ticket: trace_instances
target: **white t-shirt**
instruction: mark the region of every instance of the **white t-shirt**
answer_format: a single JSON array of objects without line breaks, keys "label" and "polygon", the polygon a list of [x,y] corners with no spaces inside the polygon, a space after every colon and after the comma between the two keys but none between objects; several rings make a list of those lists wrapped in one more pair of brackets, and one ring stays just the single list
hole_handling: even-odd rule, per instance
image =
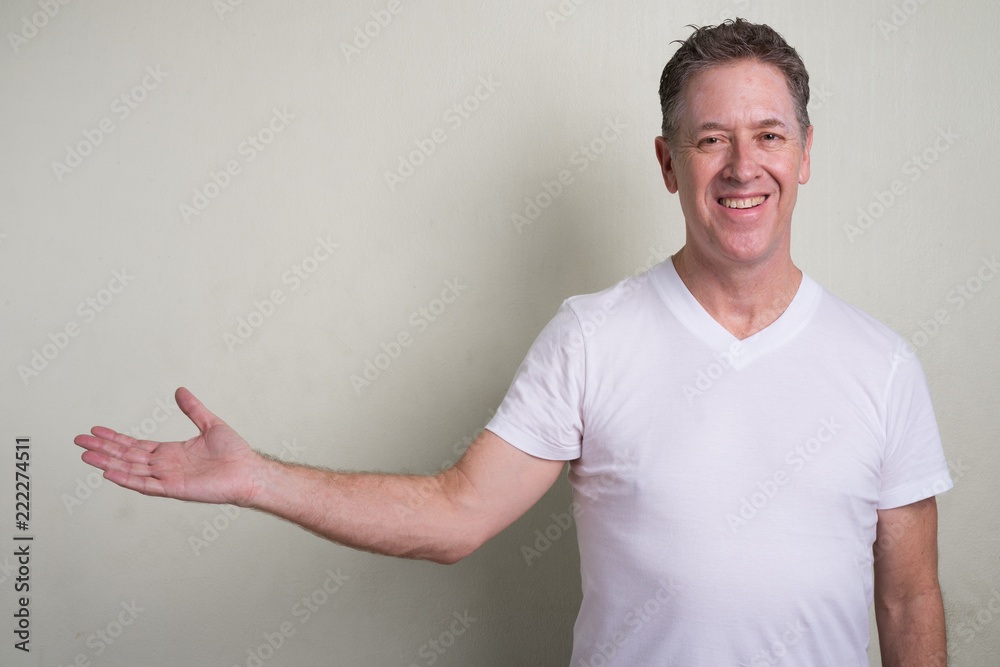
[{"label": "white t-shirt", "polygon": [[912,349],[888,328],[832,295],[806,275],[788,309],[769,327],[740,342],[702,308],[668,261],[602,292],[568,299],[535,341],[488,429],[523,451],[542,458],[569,461],[581,560],[583,601],[575,626],[572,667],[612,665],[750,666],[767,665],[868,665],[869,609],[873,599],[872,551],[878,510],[909,504],[952,488],[924,375]]}]

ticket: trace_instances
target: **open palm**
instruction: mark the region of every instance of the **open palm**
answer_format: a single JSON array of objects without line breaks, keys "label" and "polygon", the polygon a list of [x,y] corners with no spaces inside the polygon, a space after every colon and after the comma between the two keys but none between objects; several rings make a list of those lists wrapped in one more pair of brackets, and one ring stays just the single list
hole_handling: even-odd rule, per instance
[{"label": "open palm", "polygon": [[177,404],[199,429],[200,434],[184,442],[159,442],[137,439],[104,427],[94,427],[90,433],[77,436],[73,442],[87,450],[82,456],[83,461],[103,470],[105,478],[121,486],[151,496],[162,496],[192,501],[246,505],[253,493],[256,463],[260,458],[234,430],[208,410],[191,392],[182,387],[174,394]]}]

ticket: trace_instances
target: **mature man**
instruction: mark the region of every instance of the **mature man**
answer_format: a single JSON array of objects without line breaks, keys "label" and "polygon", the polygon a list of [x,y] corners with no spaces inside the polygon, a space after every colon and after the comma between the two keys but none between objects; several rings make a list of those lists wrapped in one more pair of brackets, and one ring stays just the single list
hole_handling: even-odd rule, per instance
[{"label": "mature man", "polygon": [[813,131],[807,116],[808,76],[797,53],[771,28],[739,20],[695,31],[667,64],[661,82],[663,133],[654,143],[667,190],[680,196],[687,242],[670,260],[598,294],[569,298],[535,341],[496,416],[456,465],[432,477],[346,474],[281,463],[261,455],[182,387],[175,399],[201,433],[187,442],[143,442],[100,426],[77,438],[85,462],[103,469],[108,480],[141,493],[256,508],[285,518],[341,544],[386,554],[452,563],[469,554],[524,513],[555,482],[567,460],[575,496],[584,596],[575,631],[572,665],[867,665],[868,607],[875,601],[884,665],[942,665],[946,661],[943,610],[937,575],[935,493],[952,487],[922,371],[907,343],[887,328],[826,292],[793,264],[790,255],[790,226],[798,185],[808,182]]}]

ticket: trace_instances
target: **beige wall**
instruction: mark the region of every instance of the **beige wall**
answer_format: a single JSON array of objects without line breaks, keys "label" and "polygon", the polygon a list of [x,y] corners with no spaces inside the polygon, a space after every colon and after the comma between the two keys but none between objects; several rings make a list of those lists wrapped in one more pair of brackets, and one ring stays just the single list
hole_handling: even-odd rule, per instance
[{"label": "beige wall", "polygon": [[[13,438],[32,438],[31,654],[12,649],[12,556],[0,557],[0,663],[14,665],[254,665],[259,648],[266,665],[454,665],[565,665],[579,596],[578,556],[571,531],[528,565],[522,551],[569,506],[565,479],[528,515],[465,561],[450,568],[351,552],[268,516],[137,496],[102,482],[82,461],[71,439],[95,423],[144,430],[157,439],[188,438],[193,428],[173,406],[172,390],[184,383],[261,450],[332,468],[432,472],[454,458],[487,421],[534,336],[566,296],[601,288],[676,251],[683,239],[679,205],[663,188],[653,156],[659,72],[686,28],[739,14],[774,25],[800,50],[812,75],[813,174],[796,211],[794,257],[810,276],[912,339],[925,363],[956,488],[941,497],[941,570],[955,665],[979,666],[1000,661],[996,391],[1000,286],[989,263],[1000,250],[997,208],[997,4],[924,0],[823,3],[752,0],[721,2],[352,2],[71,2],[12,0],[1,5],[0,184],[0,343],[3,347],[0,495],[7,504],[1,539],[13,545]],[[514,223],[525,207],[566,170],[561,191],[531,224]],[[422,143],[428,155],[390,184],[385,176]],[[283,626],[294,630],[271,656],[265,645]],[[352,53],[357,28],[378,33]],[[362,386],[367,360],[386,367]],[[604,149],[591,161],[580,147]]]}]

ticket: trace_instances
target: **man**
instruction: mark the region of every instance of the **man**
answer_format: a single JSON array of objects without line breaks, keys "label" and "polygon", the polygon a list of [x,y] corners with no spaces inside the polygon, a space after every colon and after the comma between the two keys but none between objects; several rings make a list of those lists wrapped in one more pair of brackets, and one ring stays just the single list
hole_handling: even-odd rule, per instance
[{"label": "man", "polygon": [[469,554],[523,514],[554,484],[567,460],[574,489],[584,597],[575,628],[572,665],[866,665],[869,608],[874,598],[884,665],[942,665],[946,660],[943,610],[937,576],[935,493],[951,488],[922,369],[901,337],[828,293],[797,269],[790,258],[790,226],[798,185],[808,182],[813,129],[807,120],[808,76],[796,52],[771,28],[739,20],[695,31],[667,64],[661,83],[663,134],[654,145],[667,190],[680,196],[687,242],[670,260],[598,294],[569,298],[535,341],[496,416],[456,465],[432,477],[337,473],[281,463],[259,454],[183,387],[175,397],[201,434],[181,444],[140,441],[100,426],[76,439],[86,462],[105,470],[106,479],[141,493],[250,507],[281,516],[337,543],[385,554],[452,563]]}]

